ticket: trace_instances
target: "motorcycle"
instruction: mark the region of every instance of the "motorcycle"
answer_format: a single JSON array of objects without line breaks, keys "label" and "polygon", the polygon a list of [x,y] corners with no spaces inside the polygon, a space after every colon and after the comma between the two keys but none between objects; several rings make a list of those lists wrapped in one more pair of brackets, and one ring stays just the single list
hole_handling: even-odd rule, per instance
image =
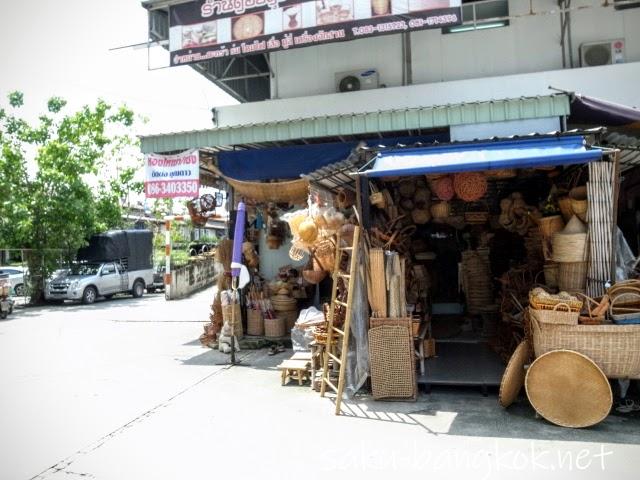
[{"label": "motorcycle", "polygon": [[9,298],[11,287],[8,274],[0,274],[0,319],[6,319],[8,315],[13,312],[13,300]]}]

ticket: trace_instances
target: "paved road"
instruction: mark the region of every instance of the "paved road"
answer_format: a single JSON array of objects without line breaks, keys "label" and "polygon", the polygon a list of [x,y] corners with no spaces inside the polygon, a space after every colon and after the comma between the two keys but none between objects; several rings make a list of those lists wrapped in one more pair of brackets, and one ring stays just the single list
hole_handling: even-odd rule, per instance
[{"label": "paved road", "polygon": [[182,301],[165,302],[161,294],[136,300],[125,298],[84,306],[48,307],[21,311],[0,324],[0,480],[39,478],[53,480],[83,478],[106,480],[229,478],[374,478],[427,474],[434,478],[573,478],[636,478],[640,469],[640,420],[613,416],[592,430],[561,429],[536,418],[524,401],[507,411],[498,408],[495,396],[483,397],[475,390],[438,390],[414,403],[377,403],[364,398],[346,404],[344,416],[334,417],[332,400],[321,398],[307,387],[281,386],[275,366],[286,354],[270,357],[263,352],[242,352],[244,366],[230,368],[216,364],[225,360],[223,355],[201,347],[197,339],[207,318],[212,291],[206,291]]}]

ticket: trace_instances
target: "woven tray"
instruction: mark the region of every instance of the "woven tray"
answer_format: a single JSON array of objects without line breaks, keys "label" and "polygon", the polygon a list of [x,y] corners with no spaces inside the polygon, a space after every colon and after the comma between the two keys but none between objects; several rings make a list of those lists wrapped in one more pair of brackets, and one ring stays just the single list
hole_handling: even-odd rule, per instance
[{"label": "woven tray", "polygon": [[384,325],[370,329],[368,333],[371,377],[372,392],[374,399],[394,400],[398,399],[405,400],[409,399],[416,400],[417,394],[413,341],[407,328],[403,326]]}]

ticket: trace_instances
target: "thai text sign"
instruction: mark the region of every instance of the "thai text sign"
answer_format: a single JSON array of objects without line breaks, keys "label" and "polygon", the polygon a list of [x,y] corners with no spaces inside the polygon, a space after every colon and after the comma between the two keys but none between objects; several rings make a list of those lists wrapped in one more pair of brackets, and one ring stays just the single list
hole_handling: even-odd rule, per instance
[{"label": "thai text sign", "polygon": [[189,150],[176,155],[167,155],[149,154],[145,156],[145,193],[147,198],[197,197],[199,193],[199,150]]},{"label": "thai text sign", "polygon": [[381,35],[457,25],[461,23],[461,0],[198,0],[170,7],[170,46],[172,66],[205,61],[217,58],[230,57],[310,46],[329,42],[342,41]]}]

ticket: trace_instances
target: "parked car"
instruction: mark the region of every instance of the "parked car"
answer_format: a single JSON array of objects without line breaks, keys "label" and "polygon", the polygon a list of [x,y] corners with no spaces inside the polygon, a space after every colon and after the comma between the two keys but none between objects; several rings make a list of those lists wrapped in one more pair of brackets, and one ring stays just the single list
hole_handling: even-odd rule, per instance
[{"label": "parked car", "polygon": [[151,264],[152,246],[152,232],[144,230],[127,230],[110,232],[92,237],[88,246],[78,252],[78,261],[74,262],[68,270],[61,270],[46,283],[45,300],[59,302],[66,300],[79,300],[86,304],[91,304],[100,296],[109,298],[118,293],[131,293],[135,298],[143,296],[145,289],[153,286],[153,269]]},{"label": "parked car", "polygon": [[16,296],[24,296],[26,292],[24,276],[28,276],[28,269],[21,267],[8,266],[6,267],[0,267],[0,275],[8,274],[8,278],[11,288],[11,293]]},{"label": "parked car", "polygon": [[153,284],[147,287],[148,292],[152,293],[158,290],[164,290],[165,287],[164,282],[164,276],[166,269],[165,265],[158,265],[154,268],[153,279]]}]

